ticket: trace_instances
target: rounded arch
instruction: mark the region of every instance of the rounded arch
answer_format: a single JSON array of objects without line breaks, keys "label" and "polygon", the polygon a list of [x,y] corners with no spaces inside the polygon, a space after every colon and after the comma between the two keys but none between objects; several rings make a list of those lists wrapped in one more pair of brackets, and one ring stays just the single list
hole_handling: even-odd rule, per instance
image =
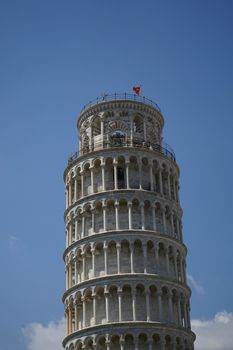
[{"label": "rounded arch", "polygon": [[101,120],[100,116],[95,116],[92,120],[91,127],[92,125],[92,135],[93,137],[97,136],[101,134]]}]

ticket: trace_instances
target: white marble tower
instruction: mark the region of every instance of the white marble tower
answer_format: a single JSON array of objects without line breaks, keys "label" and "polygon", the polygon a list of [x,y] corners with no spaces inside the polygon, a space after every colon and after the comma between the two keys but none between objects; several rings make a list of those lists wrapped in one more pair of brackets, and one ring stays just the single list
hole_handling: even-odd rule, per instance
[{"label": "white marble tower", "polygon": [[150,100],[140,96],[125,94],[104,95],[105,96],[90,103],[82,110],[77,123],[80,136],[79,152],[70,158],[64,176],[66,191],[66,208],[65,212],[66,232],[66,248],[64,254],[66,273],[66,290],[63,297],[67,327],[67,335],[63,342],[65,350],[194,350],[195,335],[190,328],[190,305],[189,301],[191,293],[186,281],[186,258],[187,250],[182,238],[182,211],[179,201],[179,170],[174,153],[162,140],[161,133],[165,122],[158,106]]}]

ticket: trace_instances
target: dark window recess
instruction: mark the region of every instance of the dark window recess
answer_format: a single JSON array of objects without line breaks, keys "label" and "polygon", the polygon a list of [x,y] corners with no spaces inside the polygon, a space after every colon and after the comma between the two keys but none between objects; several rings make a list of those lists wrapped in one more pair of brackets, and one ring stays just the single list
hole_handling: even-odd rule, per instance
[{"label": "dark window recess", "polygon": [[125,188],[124,170],[123,168],[119,167],[117,167],[117,171],[118,187],[120,189]]}]

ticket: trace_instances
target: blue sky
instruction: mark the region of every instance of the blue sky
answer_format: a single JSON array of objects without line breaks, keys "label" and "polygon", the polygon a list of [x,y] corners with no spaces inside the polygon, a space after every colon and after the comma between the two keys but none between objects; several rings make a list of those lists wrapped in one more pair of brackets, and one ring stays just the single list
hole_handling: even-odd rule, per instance
[{"label": "blue sky", "polygon": [[2,349],[37,350],[36,346],[28,345],[28,335],[21,331],[35,323],[45,325],[52,321],[59,321],[63,315],[62,295],[65,283],[62,255],[65,244],[63,214],[65,204],[63,174],[69,155],[77,149],[76,117],[84,104],[105,92],[130,92],[134,84],[142,84],[143,95],[157,102],[161,108],[165,118],[164,139],[174,148],[181,171],[181,199],[184,212],[184,239],[188,247],[187,269],[193,286],[192,304],[192,318],[199,320],[213,320],[216,314],[225,310],[233,327],[232,315],[233,309],[232,301],[233,289],[232,273],[233,259],[232,249],[233,177],[232,155],[233,101],[233,2],[225,0],[178,0],[90,1],[0,0],[0,125],[1,243],[0,334]]}]

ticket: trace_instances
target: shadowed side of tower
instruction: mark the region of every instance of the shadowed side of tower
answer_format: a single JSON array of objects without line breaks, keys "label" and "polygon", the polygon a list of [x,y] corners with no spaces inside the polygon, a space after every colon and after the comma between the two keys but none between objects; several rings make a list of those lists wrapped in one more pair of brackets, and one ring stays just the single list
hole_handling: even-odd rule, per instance
[{"label": "shadowed side of tower", "polygon": [[105,95],[84,107],[79,117],[77,125],[80,136],[79,152],[75,153],[69,160],[64,175],[66,190],[66,208],[65,212],[66,232],[66,248],[64,254],[66,273],[66,290],[63,297],[65,307],[67,334],[63,342],[65,350],[161,350],[193,350],[195,337],[190,327],[190,300],[191,292],[186,280],[186,258],[187,250],[182,239],[182,211],[179,201],[179,172],[174,153],[170,147],[162,142],[163,117],[157,105],[150,100],[140,96],[124,94]]}]

